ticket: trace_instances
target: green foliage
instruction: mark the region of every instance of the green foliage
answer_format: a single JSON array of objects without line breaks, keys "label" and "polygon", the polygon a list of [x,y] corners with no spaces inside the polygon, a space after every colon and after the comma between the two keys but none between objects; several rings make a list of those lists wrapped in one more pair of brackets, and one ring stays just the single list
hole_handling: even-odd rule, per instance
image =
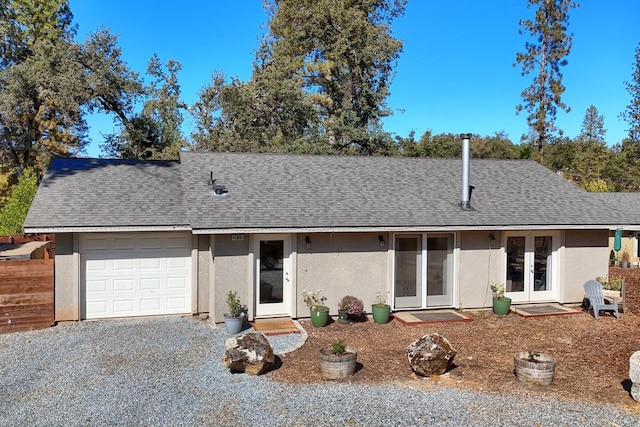
[{"label": "green foliage", "polygon": [[635,143],[640,143],[640,43],[635,51],[632,77],[631,81],[624,82],[631,97],[631,101],[627,106],[625,111],[621,114],[621,118],[625,120],[630,126],[628,130],[629,138]]},{"label": "green foliage", "polygon": [[132,105],[129,91],[136,86],[135,75],[129,71],[119,58],[120,51],[115,48],[115,39],[105,31],[93,35],[83,44],[74,41],[75,29],[71,24],[72,16],[67,0],[5,0],[0,15],[0,49],[3,53],[0,65],[0,130],[0,157],[5,168],[13,171],[32,166],[40,177],[53,156],[70,156],[81,152],[87,143],[84,113],[96,109],[121,115]]},{"label": "green foliage", "polygon": [[19,178],[17,183],[12,189],[10,197],[0,211],[0,235],[10,235],[23,234],[23,224],[28,212],[29,208],[37,190],[37,177],[35,173],[32,169],[25,169]]},{"label": "green foliage", "polygon": [[605,192],[612,191],[612,189],[608,183],[602,179],[595,179],[597,180],[588,181],[584,182],[584,189],[589,192]]},{"label": "green foliage", "polygon": [[598,109],[592,104],[587,110],[584,117],[581,132],[577,138],[588,143],[595,144],[606,144],[605,136],[607,131],[604,126],[604,116],[600,115]]},{"label": "green foliage", "polygon": [[149,85],[142,89],[145,101],[141,112],[130,117],[125,116],[121,118],[121,128],[119,133],[108,135],[101,147],[109,156],[121,158],[144,159],[161,159],[166,160],[177,159],[182,148],[186,145],[180,129],[183,119],[182,111],[187,109],[187,105],[180,100],[180,88],[177,76],[182,67],[180,63],[169,59],[164,68],[155,54],[149,62],[147,72],[153,79]]},{"label": "green foliage", "polygon": [[386,105],[394,64],[400,53],[403,44],[391,36],[390,22],[403,13],[406,0],[386,0],[346,2],[335,0],[319,0],[312,2],[301,0],[271,0],[266,3],[269,15],[269,30],[256,55],[256,62],[251,80],[245,83],[235,79],[227,84],[221,73],[214,74],[212,81],[200,94],[200,98],[192,109],[196,123],[196,130],[192,136],[195,148],[213,150],[317,153],[384,154],[395,153],[397,149],[390,135],[382,130],[380,119],[391,114]]},{"label": "green foliage", "polygon": [[528,357],[529,361],[535,362],[537,361],[537,357],[541,356],[540,355],[538,352],[534,352],[530,351],[528,353]]},{"label": "green foliage", "polygon": [[336,355],[340,355],[346,352],[346,346],[342,340],[337,340],[331,344],[332,353]]},{"label": "green foliage", "polygon": [[229,313],[231,316],[238,317],[245,311],[245,307],[243,307],[238,296],[237,297],[237,292],[229,290],[227,294],[226,301],[229,309]]},{"label": "green foliage", "polygon": [[549,136],[556,131],[555,122],[557,107],[569,112],[570,108],[560,99],[566,88],[562,85],[562,74],[559,68],[568,64],[567,58],[572,46],[572,35],[567,34],[567,28],[569,24],[569,10],[579,5],[572,0],[528,0],[528,8],[537,6],[534,18],[520,20],[520,34],[526,33],[532,38],[525,43],[525,51],[517,53],[515,65],[521,65],[523,77],[535,71],[532,83],[521,92],[522,103],[515,108],[518,113],[524,110],[528,113],[527,123],[537,134],[536,142],[541,158]]}]

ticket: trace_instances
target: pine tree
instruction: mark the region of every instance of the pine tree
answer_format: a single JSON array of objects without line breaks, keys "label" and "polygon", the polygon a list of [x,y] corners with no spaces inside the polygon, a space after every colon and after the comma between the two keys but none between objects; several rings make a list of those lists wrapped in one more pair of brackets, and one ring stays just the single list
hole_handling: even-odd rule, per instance
[{"label": "pine tree", "polygon": [[627,129],[629,137],[634,143],[640,143],[640,43],[635,51],[635,62],[633,66],[632,80],[624,83],[631,97],[631,101],[627,106],[625,111],[621,114],[621,118],[625,120],[629,125],[629,129]]},{"label": "pine tree", "polygon": [[528,113],[527,123],[537,134],[536,143],[542,160],[545,145],[551,136],[558,130],[555,125],[555,120],[558,107],[568,113],[571,109],[562,101],[561,97],[565,90],[562,81],[562,75],[560,68],[567,65],[567,58],[572,46],[572,35],[567,33],[569,22],[569,10],[579,6],[576,2],[569,0],[528,0],[528,8],[537,6],[534,19],[519,20],[520,27],[519,34],[528,34],[534,40],[525,43],[525,51],[517,53],[515,66],[519,64],[522,66],[522,75],[525,76],[531,73],[535,73],[532,83],[521,93],[523,103],[516,107],[517,114],[524,110]]}]

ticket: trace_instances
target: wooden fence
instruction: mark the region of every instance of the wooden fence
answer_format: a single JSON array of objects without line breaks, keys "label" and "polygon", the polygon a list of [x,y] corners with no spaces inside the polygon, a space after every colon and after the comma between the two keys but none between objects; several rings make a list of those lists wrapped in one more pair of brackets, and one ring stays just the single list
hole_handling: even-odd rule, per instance
[{"label": "wooden fence", "polygon": [[54,259],[33,259],[31,260],[5,261],[0,262],[0,333],[42,328],[54,325]]}]

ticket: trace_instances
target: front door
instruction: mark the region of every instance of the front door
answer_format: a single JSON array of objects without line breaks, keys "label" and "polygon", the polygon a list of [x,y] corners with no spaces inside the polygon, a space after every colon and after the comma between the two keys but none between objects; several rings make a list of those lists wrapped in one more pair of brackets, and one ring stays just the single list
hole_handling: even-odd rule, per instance
[{"label": "front door", "polygon": [[256,305],[256,316],[288,316],[291,312],[291,235],[261,235],[256,238],[254,250],[255,255],[256,287],[255,291]]},{"label": "front door", "polygon": [[554,279],[555,264],[557,247],[559,239],[555,233],[547,232],[514,232],[506,235],[506,282],[506,295],[515,302],[529,302],[550,301],[556,299],[556,283]]},{"label": "front door", "polygon": [[417,234],[397,234],[394,239],[394,308],[398,309],[407,308],[422,308],[452,306],[453,297],[453,234],[421,233]]}]

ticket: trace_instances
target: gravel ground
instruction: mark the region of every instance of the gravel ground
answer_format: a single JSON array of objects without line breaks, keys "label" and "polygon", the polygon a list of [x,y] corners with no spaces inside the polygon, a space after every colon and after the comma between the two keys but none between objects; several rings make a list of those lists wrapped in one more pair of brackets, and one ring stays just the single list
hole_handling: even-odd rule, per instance
[{"label": "gravel ground", "polygon": [[[227,425],[250,426],[332,426],[336,425],[401,426],[428,425],[457,426],[515,425],[520,426],[603,426],[640,426],[639,418],[611,407],[578,403],[570,404],[539,398],[525,400],[502,396],[444,387],[422,390],[390,385],[370,386],[328,382],[307,386],[294,386],[271,381],[268,376],[254,377],[242,374],[231,374],[221,363],[227,332],[223,329],[213,329],[208,321],[187,317],[81,322],[62,324],[46,330],[0,335],[0,426],[79,426],[102,425],[134,426]],[[284,352],[299,344],[300,335],[285,335],[270,338],[276,352]]]}]

